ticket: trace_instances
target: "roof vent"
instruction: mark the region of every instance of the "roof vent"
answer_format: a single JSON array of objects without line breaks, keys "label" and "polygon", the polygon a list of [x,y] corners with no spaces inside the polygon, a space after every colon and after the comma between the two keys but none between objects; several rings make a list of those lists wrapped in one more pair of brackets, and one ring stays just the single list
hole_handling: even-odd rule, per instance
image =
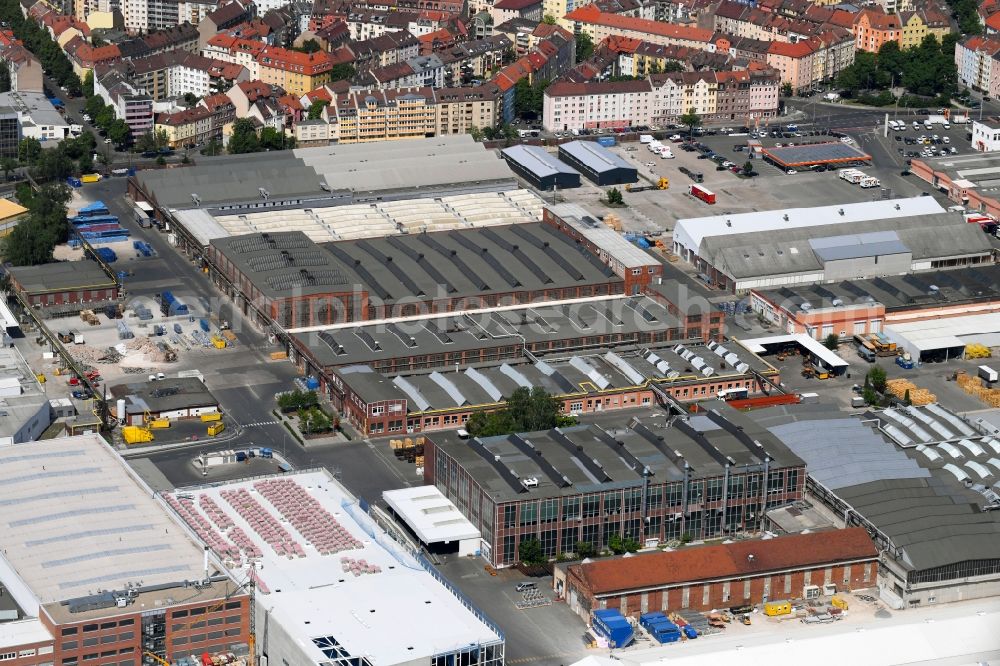
[{"label": "roof vent", "polygon": [[751,553],[747,555],[747,557],[748,563],[752,564],[753,563],[755,559],[755,555]]},{"label": "roof vent", "polygon": [[899,203],[896,203],[894,207],[896,211],[901,210],[901,207]]},{"label": "roof vent", "polygon": [[838,211],[841,216],[844,216],[845,214],[845,212],[843,208],[840,208]]},{"label": "roof vent", "polygon": [[732,227],[732,223],[731,220],[727,219],[726,222],[727,227]]},{"label": "roof vent", "polygon": [[788,220],[789,222],[789,216],[787,213],[783,215],[783,220],[787,222]]}]

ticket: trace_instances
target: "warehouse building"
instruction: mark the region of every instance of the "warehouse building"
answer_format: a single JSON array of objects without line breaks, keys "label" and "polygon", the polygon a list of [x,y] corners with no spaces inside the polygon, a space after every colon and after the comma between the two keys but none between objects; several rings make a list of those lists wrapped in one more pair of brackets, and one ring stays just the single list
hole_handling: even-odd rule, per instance
[{"label": "warehouse building", "polygon": [[580,173],[555,157],[542,147],[526,145],[517,145],[501,150],[501,154],[515,173],[536,188],[545,191],[553,191],[557,188],[562,189],[580,187]]},{"label": "warehouse building", "polygon": [[706,403],[706,411],[693,416],[672,418],[661,412],[658,417],[622,419],[611,431],[596,425],[581,425],[547,431],[495,437],[464,439],[451,432],[426,435],[424,480],[438,487],[482,533],[482,555],[496,566],[510,566],[518,562],[518,543],[527,539],[539,539],[546,558],[573,551],[581,540],[601,552],[613,536],[632,539],[649,548],[686,537],[694,540],[758,533],[765,508],[801,498],[805,477],[804,463],[773,436],[741,413],[717,401]]},{"label": "warehouse building", "polygon": [[819,404],[767,409],[756,413],[758,421],[805,461],[808,469],[807,489],[812,502],[820,503],[848,525],[864,527],[876,542],[881,554],[878,581],[880,598],[895,609],[995,596],[1000,590],[1000,560],[997,549],[1000,538],[1000,447],[995,435],[936,404],[895,408],[854,415],[842,414],[835,406]]},{"label": "warehouse building", "polygon": [[28,209],[8,199],[0,198],[0,238],[10,234],[13,230],[27,214]]},{"label": "warehouse building", "polygon": [[0,409],[3,413],[0,423],[0,446],[37,440],[52,423],[52,409],[48,398],[38,379],[18,350],[11,345],[0,348]]},{"label": "warehouse building", "polygon": [[455,594],[426,559],[407,550],[381,530],[350,493],[325,470],[180,489],[169,496],[168,503],[196,531],[200,530],[236,579],[252,576],[255,581],[256,645],[266,653],[268,663],[305,665],[373,666],[467,664],[502,666],[504,662],[504,634],[466,599]]},{"label": "warehouse building", "polygon": [[557,596],[566,600],[570,608],[588,622],[594,609],[615,608],[625,615],[637,616],[648,612],[687,609],[705,611],[741,605],[758,605],[770,600],[815,598],[841,591],[874,588],[878,570],[879,551],[864,528],[855,528],[785,536],[764,540],[746,540],[715,545],[685,547],[676,551],[639,554],[633,556],[557,566],[553,583]]},{"label": "warehouse building", "polygon": [[[129,425],[144,425],[146,418],[174,420],[199,417],[203,414],[220,412],[218,401],[201,380],[195,377],[169,378],[156,381],[143,381],[109,387],[113,401],[108,401],[116,419],[127,418]],[[124,414],[118,413],[124,406]]]},{"label": "warehouse building", "polygon": [[832,142],[776,147],[765,147],[761,149],[764,160],[784,170],[793,169],[806,169],[816,166],[823,166],[831,169],[869,164],[872,157],[852,145],[838,141]]},{"label": "warehouse building", "polygon": [[559,145],[558,152],[559,159],[572,167],[592,181],[595,185],[602,186],[632,183],[638,182],[638,171],[636,167],[615,153],[595,142],[575,140]]},{"label": "warehouse building", "polygon": [[977,153],[966,155],[950,155],[946,157],[926,159],[917,157],[911,161],[910,169],[913,174],[947,195],[950,200],[972,211],[989,215],[996,219],[1000,219],[1000,198],[996,193],[996,182],[1000,169],[1000,154],[993,152]]},{"label": "warehouse building", "polygon": [[276,324],[292,333],[347,322],[495,307],[532,301],[574,299],[623,293],[626,285],[600,259],[548,224],[537,223],[376,238],[317,245],[300,232],[249,235],[213,240],[208,253],[214,281],[235,300],[242,311],[262,325]]},{"label": "warehouse building", "polygon": [[335,370],[336,400],[351,423],[370,435],[425,432],[462,427],[473,414],[493,410],[518,388],[541,387],[557,399],[565,414],[576,415],[644,407],[662,403],[669,398],[681,402],[703,400],[730,393],[755,394],[770,388],[764,382],[779,383],[779,371],[737,344],[726,347],[711,342],[708,347],[695,343],[663,343],[619,348],[586,348],[576,352],[564,350],[550,359],[537,354],[504,362],[403,374],[389,377],[365,365],[348,365]]},{"label": "warehouse building", "polygon": [[833,333],[844,339],[854,335],[883,332],[885,325],[989,313],[1000,312],[1000,266],[985,265],[980,267],[925,272],[822,284],[783,287],[779,289],[752,290],[750,294],[751,308],[759,315],[788,333],[803,333],[820,341]]},{"label": "warehouse building", "polygon": [[731,292],[744,293],[752,289],[869,278],[927,270],[987,264],[992,263],[993,247],[979,226],[967,224],[963,218],[946,212],[931,196],[886,200],[820,207],[758,212],[679,220],[674,231],[674,252],[696,267],[705,282]]},{"label": "warehouse building", "polygon": [[152,491],[100,437],[90,434],[0,447],[0,504],[8,508],[0,557],[0,585],[27,617],[14,625],[0,625],[6,654],[13,652],[25,664],[141,664],[146,651],[168,659],[225,651],[246,652],[249,627],[249,597],[204,550],[191,533],[168,513]]},{"label": "warehouse building", "polygon": [[34,266],[10,267],[6,269],[11,281],[12,290],[24,304],[49,316],[73,315],[84,309],[95,309],[110,303],[117,303],[120,286],[115,278],[109,276],[97,262],[85,261],[58,262]]},{"label": "warehouse building", "polygon": [[287,214],[304,213],[318,209],[421,197],[430,199],[474,193],[498,193],[517,189],[516,179],[506,163],[467,135],[452,135],[419,140],[331,146],[284,151],[202,158],[197,166],[177,170],[141,171],[129,178],[128,190],[133,199],[153,206],[158,221],[174,234],[178,247],[199,256],[210,239],[229,235],[213,216],[234,216],[283,211]]},{"label": "warehouse building", "polygon": [[897,322],[886,326],[885,335],[900,348],[907,351],[916,359],[923,361],[946,361],[950,359],[963,358],[967,344],[978,343],[993,347],[1000,343],[1000,312],[951,317],[946,319]]},{"label": "warehouse building", "polygon": [[461,513],[456,506],[441,493],[439,489],[433,486],[419,486],[393,490],[383,491],[382,496],[392,515],[404,523],[418,540],[421,546],[434,552],[445,553],[454,552],[461,556],[475,556],[479,549],[481,534]]}]

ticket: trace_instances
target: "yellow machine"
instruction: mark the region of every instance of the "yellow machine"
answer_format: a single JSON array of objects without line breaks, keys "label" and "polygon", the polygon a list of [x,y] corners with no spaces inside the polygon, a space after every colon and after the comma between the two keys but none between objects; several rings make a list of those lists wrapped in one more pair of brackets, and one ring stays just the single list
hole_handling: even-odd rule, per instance
[{"label": "yellow machine", "polygon": [[665,190],[669,188],[669,180],[664,177],[660,177],[656,182],[649,185],[638,185],[626,184],[624,188],[626,192],[637,192],[649,190]]},{"label": "yellow machine", "polygon": [[227,345],[225,339],[214,334],[210,339],[213,346],[218,349],[224,349]]},{"label": "yellow machine", "polygon": [[40,374],[36,375],[36,378],[39,383],[45,383],[46,381],[46,376],[43,374]]},{"label": "yellow machine", "polygon": [[768,602],[764,604],[764,610],[765,614],[771,617],[791,614],[791,603],[788,601],[776,601],[774,602]]},{"label": "yellow machine", "polygon": [[91,174],[85,174],[81,176],[80,181],[83,183],[94,183],[99,182],[102,178],[101,174],[93,173]]},{"label": "yellow machine", "polygon": [[170,662],[149,651],[144,651],[142,655],[149,657],[161,666],[171,666]]},{"label": "yellow machine", "polygon": [[156,419],[150,419],[147,423],[147,427],[151,429],[165,429],[170,427],[170,420],[167,418],[158,418]]},{"label": "yellow machine", "polygon": [[124,440],[129,445],[150,442],[154,440],[154,436],[149,429],[137,426],[126,426],[121,429]]},{"label": "yellow machine", "polygon": [[223,422],[219,421],[208,426],[207,431],[208,436],[215,436],[217,435],[225,430],[225,425]]},{"label": "yellow machine", "polygon": [[844,599],[835,595],[831,600],[831,605],[836,608],[843,610],[848,610],[848,602]]},{"label": "yellow machine", "polygon": [[218,412],[214,412],[210,413],[205,413],[200,415],[201,422],[216,422],[221,420],[222,414]]}]

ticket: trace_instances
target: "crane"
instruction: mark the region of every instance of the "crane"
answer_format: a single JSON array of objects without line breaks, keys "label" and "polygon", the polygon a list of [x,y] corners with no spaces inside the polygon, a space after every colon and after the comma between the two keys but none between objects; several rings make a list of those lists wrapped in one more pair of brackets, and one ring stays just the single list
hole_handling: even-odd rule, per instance
[{"label": "crane", "polygon": [[149,651],[144,651],[142,655],[152,658],[155,662],[161,666],[171,666],[170,662],[166,660],[154,653]]}]

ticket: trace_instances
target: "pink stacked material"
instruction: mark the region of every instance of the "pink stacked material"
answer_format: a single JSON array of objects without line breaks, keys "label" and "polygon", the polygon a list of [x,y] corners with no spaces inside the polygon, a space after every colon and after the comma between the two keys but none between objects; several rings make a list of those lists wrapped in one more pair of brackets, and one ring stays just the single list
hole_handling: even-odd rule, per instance
[{"label": "pink stacked material", "polygon": [[238,547],[250,558],[258,558],[262,556],[262,552],[259,548],[239,526],[233,526],[227,534]]},{"label": "pink stacked material", "polygon": [[381,568],[373,564],[367,563],[365,559],[360,559],[356,560],[349,557],[341,557],[341,563],[342,571],[346,573],[349,572],[357,577],[366,574],[376,574],[381,572]]},{"label": "pink stacked material", "polygon": [[259,502],[244,488],[222,490],[220,494],[267,544],[272,547],[277,554],[292,559],[306,556],[303,548],[267,509]]},{"label": "pink stacked material", "polygon": [[363,548],[363,544],[346,530],[323,506],[295,481],[290,479],[270,479],[256,482],[254,486],[309,543],[322,555],[329,555],[348,550]]},{"label": "pink stacked material", "polygon": [[199,505],[212,522],[220,529],[224,532],[235,526],[232,520],[211,497],[203,493],[199,495]]},{"label": "pink stacked material", "polygon": [[172,495],[167,494],[165,497],[167,502],[182,519],[191,527],[207,546],[221,558],[234,560],[240,558],[240,552],[238,548],[228,541],[197,511],[192,500],[187,498],[179,500]]}]

